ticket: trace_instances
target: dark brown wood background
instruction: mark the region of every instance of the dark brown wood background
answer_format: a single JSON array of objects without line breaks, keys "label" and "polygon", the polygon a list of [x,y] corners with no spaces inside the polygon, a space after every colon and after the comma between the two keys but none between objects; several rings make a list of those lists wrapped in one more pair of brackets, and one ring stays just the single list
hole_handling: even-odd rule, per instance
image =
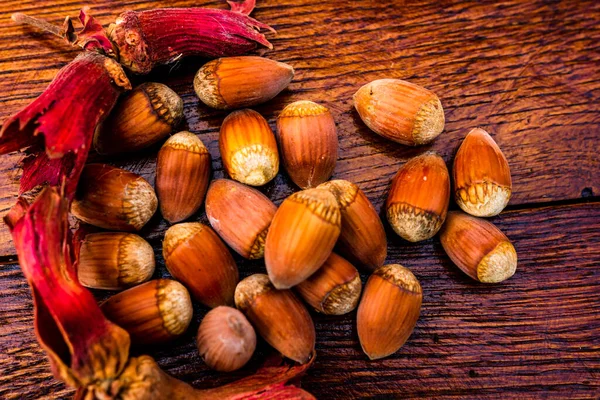
[{"label": "dark brown wood background", "polygon": [[[318,360],[303,379],[303,387],[321,399],[340,398],[600,398],[600,115],[600,1],[384,1],[260,0],[253,16],[277,28],[278,35],[270,38],[276,48],[265,56],[294,65],[297,75],[287,91],[258,109],[273,126],[278,112],[291,101],[310,98],[331,108],[340,136],[340,156],[334,176],[356,182],[380,210],[394,173],[408,158],[434,148],[449,164],[464,135],[476,125],[490,131],[510,162],[515,190],[507,211],[492,219],[514,242],[520,259],[516,275],[504,284],[489,286],[475,283],[456,270],[444,254],[437,238],[416,245],[403,242],[388,228],[389,260],[410,267],[421,282],[424,292],[422,315],[408,343],[396,355],[370,363],[359,348],[353,314],[341,317],[315,316]],[[225,7],[218,1],[143,1],[3,0],[0,4],[0,121],[38,97],[56,73],[77,54],[52,37],[12,23],[11,12],[27,12],[60,24],[66,15],[76,16],[80,7],[88,4],[103,23],[113,22],[120,11],[168,6],[192,6]],[[51,377],[48,363],[33,334],[31,294],[15,260],[7,229],[0,228],[0,255],[4,264],[0,270],[0,399],[67,397],[72,391]],[[447,120],[445,132],[431,145],[412,149],[391,143],[368,131],[352,108],[351,95],[364,83],[382,77],[404,78],[437,92],[444,106]],[[223,176],[217,141],[219,126],[226,114],[205,108],[194,95],[191,78],[203,60],[188,59],[172,67],[159,68],[148,79],[169,84],[185,101],[185,121],[182,127],[198,134],[212,152],[215,178]],[[243,376],[259,365],[268,349],[263,343],[249,366],[236,373],[223,375],[208,371],[195,350],[194,333],[206,309],[199,307],[189,333],[172,345],[138,350],[153,355],[167,372],[198,387],[211,387]],[[0,215],[14,202],[19,180],[18,154],[0,157]],[[154,181],[155,148],[142,153],[108,160]],[[157,250],[158,276],[166,276],[160,249],[166,223],[156,216],[142,232]],[[296,189],[283,173],[263,191],[277,203]],[[264,271],[262,263],[239,260],[241,275]],[[193,219],[205,220],[203,213]]]}]

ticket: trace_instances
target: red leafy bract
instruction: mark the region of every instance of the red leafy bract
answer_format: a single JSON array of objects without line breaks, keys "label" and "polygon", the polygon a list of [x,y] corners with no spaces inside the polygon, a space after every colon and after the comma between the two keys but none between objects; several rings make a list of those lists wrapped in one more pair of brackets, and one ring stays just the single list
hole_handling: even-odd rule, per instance
[{"label": "red leafy bract", "polygon": [[236,11],[200,8],[178,8],[156,9],[145,11],[126,11],[108,29],[109,36],[118,49],[119,62],[134,72],[142,74],[148,73],[157,65],[173,62],[187,56],[219,57],[241,55],[261,47],[272,48],[271,44],[259,30],[264,29],[275,31],[267,25],[245,15],[241,10],[247,11],[249,2],[245,2],[235,7]]},{"label": "red leafy bract", "polygon": [[89,14],[89,7],[84,7],[80,12],[79,19],[83,27],[80,31],[76,33],[70,17],[65,18],[62,35],[68,43],[82,48],[89,51],[96,51],[115,58],[115,50],[102,25],[94,18]]},{"label": "red leafy bract", "polygon": [[38,340],[49,356],[54,374],[72,386],[86,386],[118,377],[128,361],[129,335],[123,330],[105,319],[91,293],[78,283],[72,263],[67,217],[68,203],[55,188],[45,188],[30,207],[21,198],[5,218],[13,237],[21,268],[32,290],[35,309],[35,329]]},{"label": "red leafy bract", "polygon": [[297,364],[291,365],[281,360],[274,365],[264,365],[254,374],[247,377],[223,386],[217,388],[204,390],[202,392],[206,398],[215,398],[233,400],[275,399],[280,400],[288,399],[293,400],[313,400],[316,398],[309,393],[295,386],[289,384],[300,377],[312,364],[316,357],[314,353],[312,357],[308,363],[301,365]]},{"label": "red leafy bract", "polygon": [[24,161],[20,192],[22,193],[44,184],[55,186],[65,185],[66,195],[71,198],[76,187],[78,178],[87,157],[96,126],[112,108],[120,93],[131,86],[120,65],[112,59],[93,52],[86,52],[77,57],[61,70],[42,95],[18,113],[8,119],[0,130],[0,155],[25,148],[32,154]]}]

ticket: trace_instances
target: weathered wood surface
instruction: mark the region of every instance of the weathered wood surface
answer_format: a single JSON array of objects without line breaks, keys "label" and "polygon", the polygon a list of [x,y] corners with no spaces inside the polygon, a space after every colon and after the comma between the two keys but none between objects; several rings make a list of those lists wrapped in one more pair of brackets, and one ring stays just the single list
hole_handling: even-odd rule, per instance
[{"label": "weathered wood surface", "polygon": [[[465,276],[446,258],[437,238],[422,244],[408,245],[395,237],[390,244],[390,262],[399,262],[412,269],[420,281],[424,291],[422,315],[410,340],[398,353],[386,359],[372,362],[362,353],[357,338],[354,313],[341,317],[327,317],[313,313],[317,332],[317,361],[303,379],[303,387],[321,399],[388,396],[438,398],[597,398],[600,393],[600,263],[600,203],[591,203],[509,211],[493,220],[513,241],[520,258],[517,274],[504,284],[492,286],[475,283]],[[35,398],[40,395],[65,396],[64,385],[51,379],[48,364],[37,344],[33,333],[32,304],[28,287],[18,267],[11,265],[1,271],[0,324],[0,398]],[[195,350],[194,338],[199,322],[207,310],[198,307],[191,327],[185,336],[172,345],[144,350],[155,357],[168,372],[199,387],[211,387],[247,373],[264,359],[265,343],[248,368],[234,374],[218,374],[208,370]],[[239,262],[242,276],[264,269],[260,263]],[[151,241],[157,249],[160,276],[167,276],[160,253],[160,239]],[[107,295],[97,291],[99,300]]]},{"label": "weathered wood surface", "polygon": [[[258,109],[274,127],[275,118],[287,102],[306,98],[326,105],[332,110],[340,135],[340,158],[334,176],[357,182],[379,209],[383,203],[391,177],[405,160],[428,149],[436,149],[449,164],[461,140],[472,127],[481,126],[491,132],[511,164],[514,188],[509,211],[494,219],[515,243],[520,258],[518,274],[505,284],[492,287],[470,282],[451,266],[436,239],[412,246],[390,234],[389,262],[399,262],[413,269],[425,291],[422,317],[408,344],[395,357],[370,363],[359,349],[352,315],[335,319],[316,315],[318,361],[303,380],[305,388],[320,398],[389,397],[600,398],[600,206],[596,197],[600,191],[600,3],[596,1],[475,2],[432,1],[412,2],[259,1],[254,16],[276,28],[279,35],[270,38],[276,48],[265,56],[292,64],[298,74],[288,90]],[[4,0],[0,6],[0,121],[38,97],[53,77],[77,53],[50,36],[11,23],[10,13],[22,10],[60,24],[66,15],[76,16],[83,2]],[[408,148],[385,141],[365,128],[352,107],[351,95],[364,83],[384,76],[407,79],[434,90],[441,99],[446,111],[446,130],[431,146]],[[51,377],[48,364],[33,335],[31,297],[18,266],[10,264],[0,269],[0,398],[65,397],[70,391]],[[167,83],[185,99],[185,122],[181,127],[199,134],[211,151],[215,177],[223,177],[216,135],[225,113],[205,108],[192,92],[192,76],[204,60],[194,59],[155,71],[148,79]],[[248,372],[226,375],[209,372],[197,356],[192,338],[205,309],[199,308],[190,332],[174,345],[149,351],[167,371],[202,388],[212,386]],[[225,7],[221,2],[97,0],[88,5],[103,23],[112,22],[121,10],[174,6]],[[0,215],[14,203],[20,172],[15,166],[20,155],[0,156]],[[141,154],[123,156],[109,161],[141,174],[153,183],[156,147]],[[263,191],[278,203],[295,189],[283,173]],[[157,215],[143,231],[159,253],[160,241],[167,226]],[[14,259],[14,251],[5,227],[0,228],[0,254],[5,262]],[[260,263],[239,263],[243,276],[264,269]],[[248,369],[256,368],[268,346],[264,345]],[[159,255],[159,274],[166,274]]]},{"label": "weathered wood surface", "polygon": [[[391,177],[406,159],[428,149],[436,149],[449,162],[462,139],[471,128],[480,125],[493,134],[511,164],[514,184],[513,205],[540,203],[591,196],[600,192],[600,158],[598,154],[600,86],[600,5],[597,1],[581,2],[512,2],[493,4],[473,2],[351,2],[289,1],[281,2],[259,1],[254,16],[274,26],[279,34],[271,39],[276,49],[266,56],[292,64],[298,72],[289,89],[272,101],[257,108],[273,126],[276,117],[285,104],[298,99],[310,99],[327,105],[332,111],[338,126],[341,150],[335,176],[355,181],[375,200],[381,203]],[[0,4],[0,90],[0,120],[4,119],[37,97],[60,68],[77,54],[52,36],[10,23],[10,13],[18,11],[34,13],[55,23],[61,23],[65,15],[75,16],[82,3],[43,1],[48,6],[42,8],[39,1],[13,1]],[[381,77],[405,78],[429,88],[439,94],[446,111],[446,130],[432,145],[419,148],[403,147],[380,138],[365,127],[352,107],[351,95],[363,84]],[[160,69],[148,78],[167,83],[184,98],[186,122],[181,126],[198,133],[212,153],[216,177],[223,176],[217,142],[219,126],[226,114],[206,108],[192,92],[192,77],[203,60],[196,59]],[[113,22],[120,10],[129,8],[141,9],[162,6],[188,6],[199,3],[187,1],[159,2],[95,1],[92,12],[104,23]],[[0,214],[13,204],[20,172],[14,168],[19,155],[0,158]],[[128,155],[112,161],[154,180],[155,149],[140,155]],[[282,177],[264,190],[280,200],[293,191],[289,179]],[[0,255],[14,254],[6,229],[3,225],[0,229]],[[209,2],[207,6],[224,6],[218,2]]]}]

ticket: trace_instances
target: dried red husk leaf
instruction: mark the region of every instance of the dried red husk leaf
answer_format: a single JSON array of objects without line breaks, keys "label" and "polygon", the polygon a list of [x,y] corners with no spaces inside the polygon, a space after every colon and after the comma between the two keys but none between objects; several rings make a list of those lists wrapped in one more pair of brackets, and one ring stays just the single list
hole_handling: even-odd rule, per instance
[{"label": "dried red husk leaf", "polygon": [[234,400],[267,399],[290,399],[307,400],[316,399],[311,394],[297,387],[288,384],[294,382],[313,364],[317,355],[313,353],[312,358],[305,364],[295,364],[291,365],[285,362],[280,358],[270,360],[254,374],[250,376],[220,387],[212,389],[202,390],[204,398],[214,398]]},{"label": "dried red husk leaf", "polygon": [[88,154],[95,129],[98,124],[112,108],[121,91],[132,88],[122,68],[115,60],[93,52],[82,53],[61,70],[43,93],[29,105],[6,121],[0,130],[0,155],[26,148],[31,155],[23,162],[23,175],[21,179],[20,194],[44,184],[58,187],[64,184],[68,199],[72,197],[80,174]]},{"label": "dried red husk leaf", "polygon": [[71,44],[89,51],[99,52],[114,58],[124,66],[136,73],[143,74],[149,73],[155,66],[174,62],[185,56],[219,57],[241,55],[262,47],[271,49],[272,45],[260,30],[268,30],[275,32],[271,27],[248,16],[255,6],[255,0],[228,0],[231,10],[199,8],[170,8],[141,11],[126,11],[120,15],[118,19],[105,30],[90,14],[87,6],[81,10],[79,18],[84,28],[76,33],[70,18],[66,18],[62,28],[53,25],[45,21],[19,13],[13,14],[13,21],[32,25],[61,37]]},{"label": "dried red husk leaf", "polygon": [[89,7],[84,7],[80,12],[79,19],[83,27],[80,31],[76,33],[70,17],[66,17],[63,28],[62,36],[72,45],[77,46],[90,51],[98,51],[114,58],[115,50],[102,25],[94,18],[89,14]]},{"label": "dried red husk leaf", "polygon": [[49,356],[54,375],[72,386],[104,385],[120,375],[128,361],[129,335],[122,329],[105,319],[90,292],[79,284],[73,267],[67,218],[69,202],[53,188],[45,188],[31,206],[21,198],[5,218],[13,237],[21,268],[32,290],[35,310],[35,329],[38,340]]},{"label": "dried red husk leaf", "polygon": [[[266,29],[273,31],[269,26],[237,11],[200,8],[169,8],[143,11],[127,11],[121,14],[115,23],[108,28],[109,37],[118,49],[119,62],[132,71],[141,74],[149,73],[156,65],[170,63],[187,56],[219,57],[241,55],[257,49],[259,45],[271,49],[272,45],[259,30]],[[235,6],[236,10],[247,10],[245,5]]]}]

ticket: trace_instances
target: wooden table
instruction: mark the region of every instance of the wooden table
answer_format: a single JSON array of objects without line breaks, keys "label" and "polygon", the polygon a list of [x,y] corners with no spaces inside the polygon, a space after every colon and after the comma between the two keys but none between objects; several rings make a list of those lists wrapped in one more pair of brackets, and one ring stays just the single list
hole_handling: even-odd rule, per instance
[{"label": "wooden table", "polygon": [[[258,109],[274,127],[276,115],[291,101],[307,98],[329,106],[337,123],[340,140],[340,156],[334,176],[356,182],[380,210],[393,175],[407,159],[430,149],[438,151],[449,164],[464,135],[476,125],[489,130],[509,160],[515,190],[508,209],[493,220],[514,242],[520,261],[516,275],[504,284],[490,286],[472,282],[455,268],[445,255],[437,238],[413,245],[396,237],[388,226],[389,262],[401,263],[414,271],[424,290],[422,315],[408,343],[396,355],[371,363],[359,349],[353,313],[340,318],[315,315],[318,360],[303,379],[303,387],[321,399],[342,398],[600,398],[600,388],[600,90],[600,1],[418,1],[373,1],[327,2],[315,0],[260,1],[253,15],[277,29],[279,35],[270,38],[276,48],[265,56],[292,64],[298,73],[287,91]],[[29,12],[59,25],[66,15],[76,16],[84,1],[4,0],[0,5],[0,121],[38,97],[56,73],[77,53],[52,37],[11,23],[10,12]],[[7,229],[0,229],[0,254],[4,263],[0,271],[0,399],[66,397],[73,391],[52,378],[48,362],[34,338],[31,293],[17,265]],[[383,77],[403,78],[437,92],[444,106],[447,120],[444,133],[430,145],[412,149],[388,142],[367,129],[353,109],[351,96],[361,85]],[[225,115],[200,104],[192,89],[192,76],[204,60],[192,59],[157,70],[148,79],[169,84],[185,101],[185,120],[181,128],[197,133],[211,151],[215,177],[224,177],[217,143],[218,129]],[[208,371],[196,352],[193,337],[206,308],[197,307],[194,322],[186,335],[172,345],[146,349],[166,371],[198,387],[211,387],[247,374],[260,363],[268,349],[264,342],[248,368],[228,376]],[[107,25],[125,8],[145,9],[163,6],[194,6],[225,7],[218,1],[120,1],[98,0],[91,3],[93,14]],[[0,157],[0,209],[2,215],[15,200],[20,171],[16,166],[19,154]],[[153,183],[156,147],[143,153],[111,159],[111,163],[139,173]],[[142,232],[156,249],[159,276],[167,276],[160,249],[166,223],[156,216]],[[283,173],[263,191],[278,203],[296,189]],[[265,270],[262,263],[238,260],[242,276]],[[207,221],[203,213],[193,219]]]}]

